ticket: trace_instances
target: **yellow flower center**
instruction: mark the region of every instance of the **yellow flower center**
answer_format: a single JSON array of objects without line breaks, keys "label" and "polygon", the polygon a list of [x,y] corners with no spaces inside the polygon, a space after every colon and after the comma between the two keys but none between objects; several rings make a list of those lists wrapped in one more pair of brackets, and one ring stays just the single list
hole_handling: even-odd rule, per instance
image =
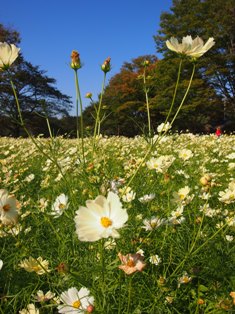
[{"label": "yellow flower center", "polygon": [[61,210],[65,209],[65,204],[61,203],[59,205],[59,209],[63,209]]},{"label": "yellow flower center", "polygon": [[133,259],[129,259],[126,264],[128,267],[134,267],[135,265],[135,261],[134,263]]},{"label": "yellow flower center", "polygon": [[10,209],[11,208],[9,204],[5,204],[3,207],[3,211],[6,212],[8,212]]},{"label": "yellow flower center", "polygon": [[73,302],[72,306],[75,308],[79,308],[81,306],[81,302],[79,300],[75,300],[77,301]]},{"label": "yellow flower center", "polygon": [[103,227],[107,228],[112,225],[112,221],[107,217],[102,217],[101,219],[101,223]]},{"label": "yellow flower center", "polygon": [[40,266],[33,266],[32,269],[36,272],[37,272],[42,269],[41,268]]},{"label": "yellow flower center", "polygon": [[180,200],[182,200],[186,197],[185,196],[184,194],[179,194]]}]

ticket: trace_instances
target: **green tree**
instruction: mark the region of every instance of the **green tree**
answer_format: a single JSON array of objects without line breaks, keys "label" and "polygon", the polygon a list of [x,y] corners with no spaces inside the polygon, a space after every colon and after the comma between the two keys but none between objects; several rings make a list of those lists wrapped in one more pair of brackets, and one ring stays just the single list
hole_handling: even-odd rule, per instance
[{"label": "green tree", "polygon": [[[211,116],[206,117],[211,121],[215,114],[214,110],[216,109],[220,115],[220,123],[228,123],[235,115],[235,37],[234,33],[235,25],[235,0],[173,0],[171,11],[162,13],[161,18],[160,29],[155,37],[157,51],[163,54],[165,60],[174,59],[176,54],[168,51],[165,44],[166,40],[173,36],[181,40],[183,36],[190,35],[193,37],[199,36],[205,40],[210,37],[214,37],[216,43],[214,47],[198,60],[197,69],[197,78],[201,80],[200,90],[205,92],[202,95],[210,96],[205,99],[201,98],[201,105],[207,103],[207,108],[211,105],[211,112],[205,111],[204,113]],[[197,83],[196,85],[197,91],[194,92],[195,96],[199,96],[200,92]],[[195,101],[199,104],[198,99],[192,100],[191,105],[196,105]]]}]

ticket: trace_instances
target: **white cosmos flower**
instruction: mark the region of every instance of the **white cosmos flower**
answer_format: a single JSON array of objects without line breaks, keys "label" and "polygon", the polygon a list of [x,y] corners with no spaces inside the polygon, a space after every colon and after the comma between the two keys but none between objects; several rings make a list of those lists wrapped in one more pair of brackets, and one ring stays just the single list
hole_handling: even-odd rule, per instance
[{"label": "white cosmos flower", "polygon": [[147,203],[154,199],[155,198],[155,194],[153,193],[151,194],[147,194],[139,198],[139,201],[142,203]]},{"label": "white cosmos flower", "polygon": [[126,209],[123,209],[118,195],[112,192],[109,192],[107,198],[103,196],[99,195],[95,200],[90,200],[86,201],[86,207],[80,206],[78,211],[76,213],[75,221],[76,227],[76,231],[79,240],[91,242],[96,241],[102,238],[106,238],[110,237],[117,238],[119,237],[118,229],[122,228],[128,219],[128,215]]},{"label": "white cosmos flower", "polygon": [[69,205],[68,200],[68,196],[67,196],[64,194],[60,194],[56,199],[52,206],[52,210],[51,215],[53,215],[55,219],[56,218],[60,217],[66,209],[67,209]]},{"label": "white cosmos flower", "polygon": [[67,314],[76,314],[87,313],[87,308],[92,305],[94,304],[94,297],[90,296],[90,292],[87,288],[83,287],[78,291],[75,287],[72,287],[60,295],[60,299],[64,304],[58,306],[59,313]]},{"label": "white cosmos flower", "polygon": [[166,132],[171,128],[171,124],[168,122],[164,123],[161,123],[157,128],[158,133],[165,132]]},{"label": "white cosmos flower", "polygon": [[150,263],[156,265],[156,266],[160,264],[161,260],[161,258],[157,255],[153,255],[149,257],[149,259]]},{"label": "white cosmos flower", "polygon": [[0,220],[4,225],[13,224],[17,223],[18,219],[18,212],[16,206],[17,206],[16,202],[17,203],[16,199],[13,195],[9,195],[7,190],[3,189],[0,189]]},{"label": "white cosmos flower", "polygon": [[0,258],[0,269],[1,271],[3,264],[3,262]]},{"label": "white cosmos flower", "polygon": [[4,43],[0,42],[0,70],[4,70],[6,69],[15,61],[19,54],[20,48],[18,48],[13,44],[9,44],[5,42]]},{"label": "white cosmos flower", "polygon": [[202,56],[205,53],[215,44],[214,39],[213,37],[209,38],[205,44],[203,40],[199,37],[198,36],[194,39],[192,39],[192,37],[188,35],[188,36],[182,38],[182,43],[179,43],[177,39],[173,37],[171,37],[171,39],[166,41],[166,44],[169,50],[175,51],[177,53],[189,56],[193,58],[198,58]]},{"label": "white cosmos flower", "polygon": [[22,309],[24,310],[19,311],[19,314],[39,314],[39,310],[35,307],[35,305],[31,303],[32,304],[28,304],[27,307],[27,309]]}]

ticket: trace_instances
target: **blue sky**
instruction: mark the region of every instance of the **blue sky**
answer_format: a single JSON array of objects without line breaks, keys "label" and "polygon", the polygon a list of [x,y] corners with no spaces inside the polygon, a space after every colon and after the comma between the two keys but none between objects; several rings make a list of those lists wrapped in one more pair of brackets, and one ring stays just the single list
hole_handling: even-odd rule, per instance
[{"label": "blue sky", "polygon": [[[107,74],[107,82],[114,75],[119,72],[123,63],[139,56],[149,54],[156,54],[155,43],[153,37],[159,29],[160,16],[163,11],[169,11],[173,0],[108,0],[79,0],[75,1],[53,0],[13,0],[9,2],[2,0],[0,12],[0,24],[17,30],[21,36],[21,52],[26,60],[46,71],[46,75],[57,80],[56,87],[63,93],[72,97],[74,108],[75,106],[75,91],[74,74],[69,66],[71,50],[79,51],[83,67],[78,71],[80,88],[84,107],[89,104],[89,100],[84,97],[87,92],[92,92],[95,101],[102,88],[103,73],[99,68],[107,57],[111,57],[112,70]],[[75,109],[69,113],[75,116]]]}]

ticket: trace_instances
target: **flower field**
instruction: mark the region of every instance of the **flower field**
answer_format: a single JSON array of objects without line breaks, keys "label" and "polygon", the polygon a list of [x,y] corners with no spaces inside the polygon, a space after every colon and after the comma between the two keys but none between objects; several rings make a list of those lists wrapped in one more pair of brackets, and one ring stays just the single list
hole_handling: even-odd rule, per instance
[{"label": "flower field", "polygon": [[142,136],[131,139],[120,137],[99,137],[95,143],[89,138],[71,140],[62,138],[42,139],[37,137],[34,143],[29,139],[0,138],[0,312],[5,314],[62,313],[158,314],[177,313],[233,313],[235,309],[235,135],[223,135],[219,138],[214,135],[170,134],[156,137],[157,146],[149,143]]}]

